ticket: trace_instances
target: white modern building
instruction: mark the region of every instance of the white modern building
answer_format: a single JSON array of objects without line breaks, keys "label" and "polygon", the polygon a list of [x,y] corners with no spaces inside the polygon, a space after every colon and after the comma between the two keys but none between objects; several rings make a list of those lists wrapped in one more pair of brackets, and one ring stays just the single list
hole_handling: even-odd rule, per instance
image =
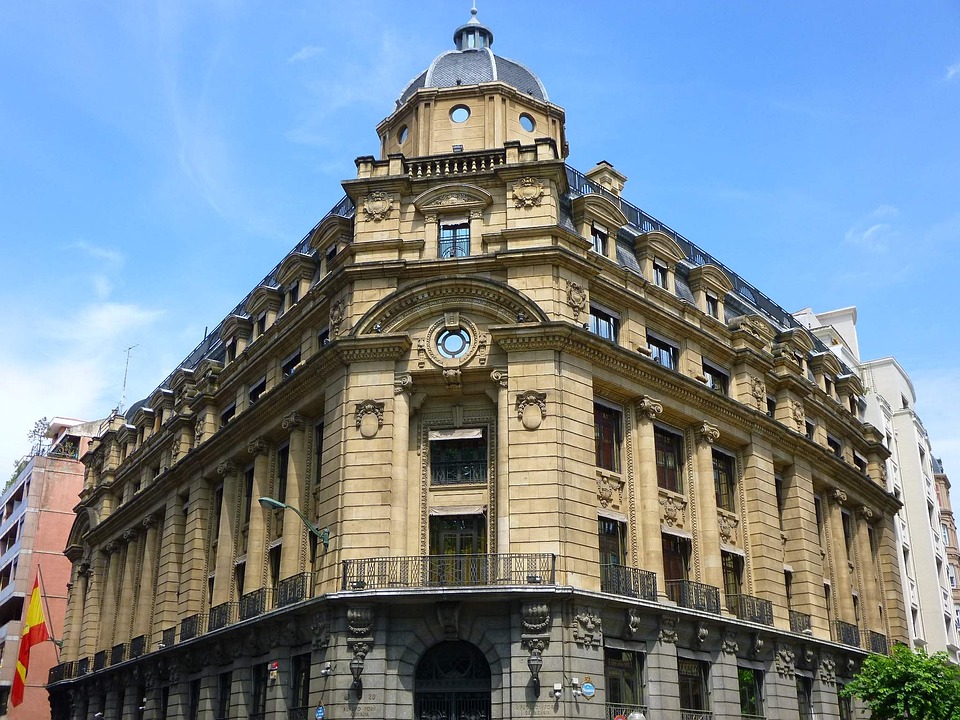
[{"label": "white modern building", "polygon": [[857,313],[855,306],[816,314],[810,307],[794,314],[797,320],[812,331],[837,357],[850,367],[858,367],[865,392],[861,418],[879,429],[891,454],[887,461],[886,476],[888,489],[904,504],[895,525],[901,552],[901,576],[911,647],[924,647],[929,652],[946,651],[955,662],[960,662],[960,645],[948,567],[946,543],[941,529],[944,524],[935,481],[934,459],[929,437],[916,411],[917,396],[913,383],[904,368],[892,356],[868,361],[860,360],[856,329]]}]

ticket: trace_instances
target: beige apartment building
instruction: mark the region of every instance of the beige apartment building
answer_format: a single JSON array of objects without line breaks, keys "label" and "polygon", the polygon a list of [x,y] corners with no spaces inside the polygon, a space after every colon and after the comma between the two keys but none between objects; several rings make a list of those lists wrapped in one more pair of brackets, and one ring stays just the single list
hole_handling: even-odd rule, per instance
[{"label": "beige apartment building", "polygon": [[599,718],[843,718],[853,710],[837,693],[868,652],[881,652],[907,634],[893,522],[900,503],[885,490],[883,438],[858,416],[861,381],[773,301],[699,248],[622,198],[626,177],[604,161],[584,175],[566,165],[565,115],[530,69],[492,53],[493,34],[474,17],[455,32],[456,49],[441,54],[402,93],[395,110],[378,126],[379,156],[357,158],[357,177],[342,183],[347,195],[150,396],[112,423],[85,456],[86,484],[66,552],[74,566],[61,663],[50,675],[55,718],[316,718],[470,719],[529,717]]}]

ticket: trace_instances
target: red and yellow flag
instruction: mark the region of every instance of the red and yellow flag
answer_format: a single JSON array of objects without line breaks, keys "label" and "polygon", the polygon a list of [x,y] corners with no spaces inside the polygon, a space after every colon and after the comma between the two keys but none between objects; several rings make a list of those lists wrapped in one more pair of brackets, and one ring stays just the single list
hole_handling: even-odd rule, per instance
[{"label": "red and yellow flag", "polygon": [[19,705],[23,700],[26,678],[28,670],[30,651],[32,647],[48,639],[49,637],[41,602],[38,574],[35,580],[23,625],[15,674],[11,694],[11,702],[13,706]]}]

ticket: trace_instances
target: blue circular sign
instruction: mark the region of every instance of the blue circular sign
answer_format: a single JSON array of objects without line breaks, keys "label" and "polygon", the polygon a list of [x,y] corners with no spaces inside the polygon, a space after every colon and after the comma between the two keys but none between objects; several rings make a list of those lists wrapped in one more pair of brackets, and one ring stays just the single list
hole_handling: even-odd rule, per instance
[{"label": "blue circular sign", "polygon": [[322,704],[317,707],[315,715],[316,720],[324,720],[325,716],[325,710]]},{"label": "blue circular sign", "polygon": [[594,685],[589,682],[585,682],[582,686],[582,692],[585,698],[592,698],[595,694],[596,690]]}]

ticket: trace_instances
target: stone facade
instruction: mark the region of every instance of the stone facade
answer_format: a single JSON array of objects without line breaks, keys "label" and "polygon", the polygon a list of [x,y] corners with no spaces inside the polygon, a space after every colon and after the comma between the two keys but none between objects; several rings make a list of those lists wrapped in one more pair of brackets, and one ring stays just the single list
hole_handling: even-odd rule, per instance
[{"label": "stone facade", "polygon": [[[885,450],[873,430],[848,410],[859,384],[839,382],[844,369],[783,311],[693,245],[665,230],[619,197],[626,179],[605,162],[583,176],[564,165],[563,109],[500,81],[422,87],[379,125],[383,156],[362,158],[342,200],[149,399],[113,422],[87,455],[86,484],[67,551],[76,575],[66,622],[63,662],[51,675],[50,694],[57,718],[306,718],[322,703],[329,718],[613,717],[643,710],[656,718],[751,715],[773,718],[840,717],[837,687],[855,671],[866,652],[907,636],[892,524],[899,503],[883,488]],[[488,52],[492,34],[474,20],[456,32],[481,44],[473,53]],[[277,499],[303,514],[264,506],[260,497]]]}]

